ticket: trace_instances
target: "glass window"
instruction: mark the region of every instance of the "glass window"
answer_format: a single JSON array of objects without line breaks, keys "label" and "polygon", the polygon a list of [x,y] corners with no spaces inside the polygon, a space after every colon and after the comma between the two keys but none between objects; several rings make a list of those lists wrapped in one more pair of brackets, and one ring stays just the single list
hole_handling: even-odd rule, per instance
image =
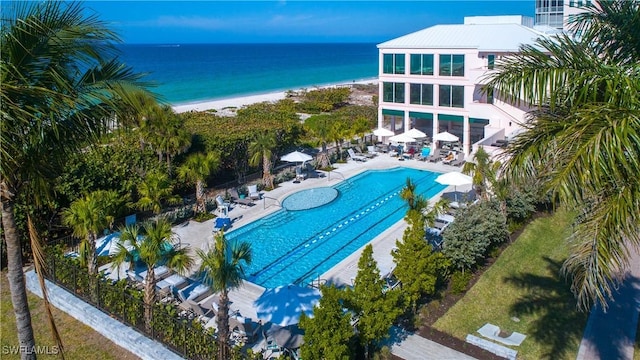
[{"label": "glass window", "polygon": [[433,105],[433,84],[410,84],[410,103],[420,105]]},{"label": "glass window", "polygon": [[411,60],[410,68],[411,66],[410,73],[413,75],[433,75],[433,54],[410,54],[410,62]]},{"label": "glass window", "polygon": [[395,65],[394,69],[395,69],[394,73],[397,74],[405,74],[405,55],[403,54],[395,54]]},{"label": "glass window", "polygon": [[495,60],[495,55],[491,54],[489,55],[488,56],[488,69],[492,70],[493,68],[494,70]]},{"label": "glass window", "polygon": [[440,85],[439,88],[439,106],[446,107],[451,107],[464,108],[464,86]]},{"label": "glass window", "polygon": [[392,74],[393,72],[393,54],[383,54],[383,73],[388,74]]},{"label": "glass window", "polygon": [[439,76],[464,76],[464,55],[440,54],[440,65]]},{"label": "glass window", "polygon": [[383,82],[383,101],[385,102],[404,103],[404,88],[405,84],[403,83]]},{"label": "glass window", "polygon": [[487,91],[487,103],[489,104],[493,104],[494,97],[494,93],[493,88],[488,88]]}]

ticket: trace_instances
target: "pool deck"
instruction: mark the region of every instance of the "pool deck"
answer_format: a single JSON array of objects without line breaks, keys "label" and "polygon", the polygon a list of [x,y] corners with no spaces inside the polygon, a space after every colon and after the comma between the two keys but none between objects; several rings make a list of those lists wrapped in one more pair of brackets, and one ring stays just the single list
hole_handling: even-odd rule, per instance
[{"label": "pool deck", "polygon": [[[276,189],[266,192],[261,192],[263,199],[255,201],[253,206],[244,208],[236,205],[227,213],[232,220],[232,229],[236,229],[279,209],[278,204],[291,194],[298,191],[317,187],[332,186],[364,171],[372,169],[387,169],[400,166],[437,172],[461,171],[459,167],[413,160],[399,161],[397,157],[392,157],[386,154],[380,154],[365,162],[358,162],[350,160],[343,164],[334,164],[335,170],[330,173],[323,173],[324,177],[314,178],[309,178],[298,183],[291,181],[279,184]],[[393,259],[390,253],[396,244],[396,240],[400,240],[407,225],[405,221],[401,220],[369,242],[373,245],[374,257],[377,262],[382,276],[386,274],[393,269]],[[189,244],[192,250],[198,248],[206,250],[213,241],[212,231],[214,220],[210,220],[202,223],[191,221],[187,224],[175,226],[174,230],[184,244]],[[230,307],[231,311],[238,311],[242,316],[256,319],[257,315],[253,303],[264,291],[263,287],[245,281],[241,288],[230,292],[229,296],[231,301]],[[324,281],[338,285],[351,285],[357,273],[358,260],[364,247],[362,247],[319,277]],[[453,187],[448,187],[430,200],[437,201],[442,193],[453,190]],[[470,190],[470,186],[460,186],[457,191]]]}]

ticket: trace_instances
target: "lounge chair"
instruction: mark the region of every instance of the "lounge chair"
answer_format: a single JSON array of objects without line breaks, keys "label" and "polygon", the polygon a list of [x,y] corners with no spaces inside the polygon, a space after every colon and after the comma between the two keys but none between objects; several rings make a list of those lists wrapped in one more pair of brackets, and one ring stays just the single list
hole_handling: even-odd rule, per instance
[{"label": "lounge chair", "polygon": [[367,158],[363,156],[356,155],[353,149],[349,149],[347,150],[350,158],[355,161],[360,161],[364,162],[367,161]]},{"label": "lounge chair", "polygon": [[221,195],[217,195],[215,199],[216,201],[217,207],[220,212],[225,215],[227,214],[229,210],[231,205],[230,202],[224,200]]},{"label": "lounge chair", "polygon": [[249,185],[248,188],[249,198],[253,200],[259,200],[260,198],[260,194],[257,188],[257,185],[255,184],[251,185]]},{"label": "lounge chair", "polygon": [[190,300],[197,302],[211,295],[211,289],[206,285],[199,282],[194,282],[186,287],[177,291],[179,299],[183,302]]},{"label": "lounge chair", "polygon": [[450,163],[450,165],[458,167],[463,165],[466,162],[464,153],[463,152],[459,152],[458,155],[457,159],[456,159]]},{"label": "lounge chair", "polygon": [[456,158],[456,154],[455,156],[454,152],[450,151],[442,160],[443,164],[451,164]]},{"label": "lounge chair", "polygon": [[164,293],[168,292],[172,289],[180,289],[186,286],[188,282],[186,278],[178,274],[174,274],[161,280],[156,283],[156,288],[159,292]]},{"label": "lounge chair", "polygon": [[241,198],[236,188],[234,188],[229,190],[229,192],[231,196],[231,202],[237,204],[241,207],[248,207],[253,205],[253,201],[250,197],[248,198]]},{"label": "lounge chair", "polygon": [[374,157],[377,156],[377,150],[375,146],[371,145],[369,146],[367,146],[367,150],[370,157]]},{"label": "lounge chair", "polygon": [[441,150],[440,149],[436,149],[433,153],[426,158],[427,161],[432,162],[437,162],[441,160],[442,158]]},{"label": "lounge chair", "polygon": [[230,326],[230,330],[235,333],[246,339],[247,341],[252,342],[256,339],[260,329],[260,324],[253,322],[250,318],[238,317],[230,317],[229,320]]},{"label": "lounge chair", "polygon": [[301,167],[297,166],[296,166],[295,170],[296,172],[296,176],[295,181],[302,181],[306,179],[307,177],[307,173]]}]

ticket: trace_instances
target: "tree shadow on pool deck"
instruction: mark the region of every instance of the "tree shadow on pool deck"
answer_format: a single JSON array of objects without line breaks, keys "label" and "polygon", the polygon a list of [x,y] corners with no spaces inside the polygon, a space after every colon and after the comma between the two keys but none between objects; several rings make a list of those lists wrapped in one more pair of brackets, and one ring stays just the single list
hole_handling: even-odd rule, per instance
[{"label": "tree shadow on pool deck", "polygon": [[583,334],[589,313],[577,311],[575,298],[570,290],[570,285],[561,274],[561,264],[545,256],[549,276],[541,276],[527,273],[505,279],[505,282],[515,285],[525,290],[527,294],[515,300],[511,307],[511,315],[516,316],[529,315],[535,318],[528,327],[526,335],[531,337],[542,346],[545,358],[564,358],[571,352],[576,351],[575,344],[579,344]]}]

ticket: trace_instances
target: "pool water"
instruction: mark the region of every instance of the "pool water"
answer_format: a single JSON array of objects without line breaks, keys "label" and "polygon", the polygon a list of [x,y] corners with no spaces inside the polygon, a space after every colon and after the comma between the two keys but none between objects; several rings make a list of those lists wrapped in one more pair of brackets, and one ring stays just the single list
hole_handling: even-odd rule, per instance
[{"label": "pool water", "polygon": [[338,191],[338,196],[332,201],[324,205],[306,210],[294,211],[283,208],[265,217],[226,234],[227,239],[250,242],[253,250],[252,263],[246,269],[247,280],[267,288],[291,284],[306,284],[315,279],[380,234],[405,216],[408,205],[399,197],[408,177],[417,185],[416,192],[430,199],[446,187],[435,182],[435,178],[441,174],[428,171],[404,168],[396,168],[389,170],[368,170],[333,187]]}]

